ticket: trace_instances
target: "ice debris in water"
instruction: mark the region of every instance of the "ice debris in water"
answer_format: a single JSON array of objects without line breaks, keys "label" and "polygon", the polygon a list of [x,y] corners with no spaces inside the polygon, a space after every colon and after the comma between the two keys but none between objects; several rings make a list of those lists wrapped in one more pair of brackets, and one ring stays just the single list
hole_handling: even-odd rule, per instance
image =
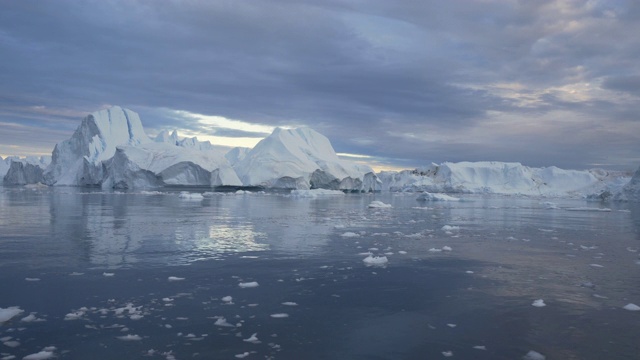
[{"label": "ice debris in water", "polygon": [[346,238],[353,237],[360,237],[360,235],[356,233],[352,232],[346,232],[341,235],[341,236]]},{"label": "ice debris in water", "polygon": [[36,282],[42,280],[39,278],[30,278],[28,277],[24,279],[27,281],[32,282]]},{"label": "ice debris in water", "polygon": [[44,350],[37,353],[31,354],[24,357],[23,356],[23,360],[39,360],[50,359],[55,357],[53,350],[50,351]]},{"label": "ice debris in water", "polygon": [[531,350],[523,357],[523,360],[545,360],[546,358],[545,356],[535,351]]},{"label": "ice debris in water", "polygon": [[185,192],[184,191],[179,194],[179,198],[187,200],[203,200],[204,198],[205,197],[201,194],[197,193],[193,193]]},{"label": "ice debris in water", "polygon": [[636,305],[632,303],[629,303],[623,307],[623,309],[631,311],[640,311],[640,306]]},{"label": "ice debris in water", "polygon": [[23,310],[16,306],[12,306],[14,307],[4,308],[0,308],[0,324],[7,321],[23,312]]},{"label": "ice debris in water", "polygon": [[107,277],[111,277],[115,275],[115,273],[111,273],[103,272],[103,276]]},{"label": "ice debris in water", "polygon": [[473,346],[473,349],[480,350],[486,350],[486,346],[482,345],[476,345],[478,346]]},{"label": "ice debris in water", "polygon": [[283,302],[282,305],[289,306],[297,306],[298,304],[294,302]]},{"label": "ice debris in water", "polygon": [[374,256],[370,255],[364,259],[363,258],[363,262],[367,265],[378,266],[385,265],[389,262],[386,256]]},{"label": "ice debris in water", "polygon": [[180,281],[185,280],[185,278],[177,277],[173,276],[169,276],[168,279],[169,282]]},{"label": "ice debris in water", "polygon": [[538,299],[533,301],[532,306],[537,307],[542,307],[546,306],[543,299]]},{"label": "ice debris in water", "polygon": [[235,357],[241,359],[246,357],[250,355],[250,353],[249,352],[245,352],[241,354],[236,354]]},{"label": "ice debris in water", "polygon": [[135,335],[127,334],[129,335],[121,336],[117,337],[117,339],[124,341],[138,341],[142,340],[142,337],[138,335],[133,334]]},{"label": "ice debris in water", "polygon": [[232,304],[233,299],[232,296],[225,296],[221,299],[224,303],[231,304]]},{"label": "ice debris in water", "polygon": [[367,206],[370,208],[392,208],[392,205],[384,203],[380,201],[374,200]]},{"label": "ice debris in water", "polygon": [[257,333],[253,333],[248,339],[243,339],[244,342],[248,342],[250,343],[257,344],[261,343],[257,337]]},{"label": "ice debris in water", "polygon": [[285,318],[289,317],[289,315],[285,313],[278,313],[274,314],[271,314],[270,317],[275,318]]},{"label": "ice debris in water", "polygon": [[453,352],[451,351],[444,351],[443,350],[442,355],[446,357],[450,357],[453,356]]},{"label": "ice debris in water", "polygon": [[445,225],[440,229],[443,231],[456,231],[460,230],[460,228],[459,226]]},{"label": "ice debris in water", "polygon": [[222,317],[219,317],[214,324],[215,326],[228,327],[233,327],[235,326],[231,324],[226,321],[226,318]]},{"label": "ice debris in water", "polygon": [[239,287],[242,288],[254,288],[259,286],[258,282],[254,282],[256,281],[252,282],[244,282],[239,283]]},{"label": "ice debris in water", "polygon": [[422,194],[415,200],[422,201],[452,201],[456,202],[461,200],[460,199],[448,195],[442,194],[437,194],[426,192]]}]

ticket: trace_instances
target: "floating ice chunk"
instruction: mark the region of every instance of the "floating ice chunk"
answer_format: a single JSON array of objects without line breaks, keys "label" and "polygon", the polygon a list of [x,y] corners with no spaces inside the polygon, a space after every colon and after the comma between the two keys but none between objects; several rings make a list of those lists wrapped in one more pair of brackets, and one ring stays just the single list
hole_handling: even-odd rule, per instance
[{"label": "floating ice chunk", "polygon": [[254,288],[259,286],[258,282],[254,282],[256,281],[252,282],[242,282],[237,285],[241,288]]},{"label": "floating ice chunk", "polygon": [[352,232],[346,232],[341,235],[341,236],[346,238],[355,237],[360,237],[360,235],[356,233]]},{"label": "floating ice chunk", "polygon": [[221,300],[226,303],[229,304],[231,304],[233,300],[232,296],[224,296]]},{"label": "floating ice chunk", "polygon": [[367,265],[376,266],[380,266],[385,265],[389,262],[386,256],[374,256],[370,255],[364,259],[363,258],[363,262]]},{"label": "floating ice chunk", "polygon": [[374,200],[367,206],[370,208],[392,208],[392,205],[384,203],[380,201]]},{"label": "floating ice chunk", "polygon": [[451,201],[456,202],[461,200],[458,198],[443,194],[438,194],[426,192],[422,194],[415,200],[422,201]]},{"label": "floating ice chunk", "polygon": [[290,194],[291,197],[298,198],[316,198],[320,196],[343,196],[346,194],[339,190],[314,189],[312,190],[293,190]]},{"label": "floating ice chunk", "polygon": [[285,318],[289,317],[289,315],[285,313],[274,313],[276,314],[271,314],[270,317],[275,318]]},{"label": "floating ice chunk", "polygon": [[538,299],[533,301],[532,306],[537,307],[542,307],[546,306],[543,299]]},{"label": "floating ice chunk", "polygon": [[523,357],[523,360],[545,360],[546,358],[545,356],[535,351],[531,350]]},{"label": "floating ice chunk", "polygon": [[593,263],[595,264],[590,264],[591,267],[602,268],[605,266],[598,264]]},{"label": "floating ice chunk", "polygon": [[185,278],[177,277],[173,276],[169,276],[168,279],[169,282],[180,281],[185,280]]},{"label": "floating ice chunk", "polygon": [[604,208],[586,207],[576,207],[572,208],[565,208],[566,211],[578,211],[597,212],[609,212],[613,211],[609,208]]},{"label": "floating ice chunk", "polygon": [[142,340],[142,337],[138,335],[137,335],[127,334],[129,335],[121,336],[117,337],[117,339],[124,341],[138,341]]},{"label": "floating ice chunk", "polygon": [[11,340],[3,342],[3,346],[4,345],[11,348],[15,348],[19,346],[20,346],[20,342],[15,340]]},{"label": "floating ice chunk", "polygon": [[0,324],[7,321],[16,316],[24,312],[23,310],[16,306],[12,307],[6,308],[0,308]]},{"label": "floating ice chunk", "polygon": [[235,357],[241,359],[246,357],[250,355],[250,353],[249,352],[245,352],[241,354],[236,354]]},{"label": "floating ice chunk", "polygon": [[402,251],[398,251],[398,254],[406,255],[408,253],[405,251],[400,250]]},{"label": "floating ice chunk", "polygon": [[444,251],[452,251],[452,248],[448,246],[443,246],[442,249]]},{"label": "floating ice chunk", "polygon": [[443,350],[442,355],[446,357],[451,357],[453,356],[453,352],[451,351],[444,351]]},{"label": "floating ice chunk", "polygon": [[66,314],[64,320],[68,321],[77,320],[83,317],[85,313],[85,312],[81,310],[78,311]]},{"label": "floating ice chunk", "polygon": [[32,282],[36,282],[42,280],[39,278],[30,278],[28,277],[24,279],[27,281]]},{"label": "floating ice chunk", "polygon": [[627,251],[635,253],[639,251],[638,250],[636,247],[636,249],[629,247],[626,248]]},{"label": "floating ice chunk", "polygon": [[111,273],[103,272],[103,276],[107,277],[111,277],[115,275],[115,273]]},{"label": "floating ice chunk", "polygon": [[194,193],[184,192],[184,191],[179,194],[179,198],[181,199],[188,200],[203,200],[204,198],[204,196],[202,194],[198,193]]},{"label": "floating ice chunk", "polygon": [[21,319],[22,322],[34,322],[45,321],[44,319],[40,319],[36,317],[35,313],[31,313],[31,314]]},{"label": "floating ice chunk", "polygon": [[283,302],[282,305],[289,306],[297,306],[298,304],[294,302]]},{"label": "floating ice chunk", "polygon": [[476,345],[478,346],[473,346],[473,349],[482,350],[486,350],[486,346]]},{"label": "floating ice chunk", "polygon": [[460,230],[460,228],[459,226],[445,225],[440,229],[443,231],[456,231]]},{"label": "floating ice chunk", "polygon": [[556,203],[550,202],[545,202],[541,204],[543,205],[545,209],[559,209],[559,208]]},{"label": "floating ice chunk", "polygon": [[465,270],[465,273],[470,274],[474,274],[474,271],[467,270],[466,272]]},{"label": "floating ice chunk", "polygon": [[427,251],[432,252],[442,252],[442,249],[432,248],[431,248]]},{"label": "floating ice chunk", "polygon": [[255,344],[260,344],[261,342],[257,337],[257,333],[253,333],[248,339],[243,339],[244,342],[247,342]]},{"label": "floating ice chunk", "polygon": [[145,316],[138,314],[134,314],[129,317],[132,320],[136,321],[141,319]]},{"label": "floating ice chunk", "polygon": [[448,323],[447,326],[451,328],[455,328],[457,325],[456,324]]},{"label": "floating ice chunk", "polygon": [[24,357],[23,356],[23,360],[41,360],[54,358],[55,356],[53,351],[44,351],[44,350],[37,353],[31,354]]},{"label": "floating ice chunk", "polygon": [[84,273],[78,272],[74,272],[69,274],[71,276],[79,276],[84,275]]},{"label": "floating ice chunk", "polygon": [[226,318],[222,317],[219,317],[214,324],[215,326],[226,327],[233,327],[235,326],[226,321]]},{"label": "floating ice chunk", "polygon": [[629,303],[623,307],[623,309],[631,311],[640,311],[640,306],[636,305],[632,303]]}]

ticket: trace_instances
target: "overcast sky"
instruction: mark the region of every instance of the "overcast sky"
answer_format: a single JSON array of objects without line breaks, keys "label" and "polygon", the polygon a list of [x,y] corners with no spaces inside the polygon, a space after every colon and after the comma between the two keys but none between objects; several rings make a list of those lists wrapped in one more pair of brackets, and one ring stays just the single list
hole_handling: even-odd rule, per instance
[{"label": "overcast sky", "polygon": [[167,128],[230,145],[254,143],[277,126],[309,126],[329,137],[337,152],[364,156],[378,168],[388,166],[408,168],[441,161],[517,161],[527,165],[582,169],[587,168],[636,169],[640,164],[640,4],[635,0],[550,1],[535,0],[417,1],[376,0],[322,1],[59,1],[0,0],[0,156],[50,153],[56,143],[68,138],[88,113],[116,104],[138,112],[147,131],[151,136]]}]

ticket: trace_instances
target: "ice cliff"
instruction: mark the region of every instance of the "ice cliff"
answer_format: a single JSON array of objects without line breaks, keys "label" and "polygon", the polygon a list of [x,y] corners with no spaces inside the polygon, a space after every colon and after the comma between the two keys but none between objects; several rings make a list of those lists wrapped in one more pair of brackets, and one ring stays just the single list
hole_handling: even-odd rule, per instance
[{"label": "ice cliff", "polygon": [[[629,201],[640,202],[640,169],[639,167],[628,183],[619,190],[611,192],[612,191],[608,191],[603,194],[607,195],[612,195],[611,198],[617,201]],[[606,200],[608,196],[604,196],[604,200]]]},{"label": "ice cliff", "polygon": [[21,185],[41,183],[43,180],[43,171],[51,163],[51,156],[44,156],[40,157],[30,156],[25,158],[9,157],[3,161],[0,157],[0,183],[7,185]]},{"label": "ice cliff", "polygon": [[319,133],[307,127],[292,129],[276,128],[273,133],[261,141],[240,160],[235,163],[234,167],[244,186],[260,186],[270,188],[297,189],[324,188],[322,189],[357,191],[372,191],[380,189],[380,183],[371,167],[356,164],[339,159],[328,139]]},{"label": "ice cliff", "polygon": [[378,175],[383,183],[382,189],[393,191],[415,191],[459,193],[480,193],[564,196],[570,195],[581,196],[597,190],[606,188],[609,183],[618,180],[619,176],[602,170],[564,170],[556,167],[536,168],[527,167],[519,163],[491,162],[468,162],[450,163],[446,162],[442,164],[434,164],[420,169],[397,172],[383,172]]}]

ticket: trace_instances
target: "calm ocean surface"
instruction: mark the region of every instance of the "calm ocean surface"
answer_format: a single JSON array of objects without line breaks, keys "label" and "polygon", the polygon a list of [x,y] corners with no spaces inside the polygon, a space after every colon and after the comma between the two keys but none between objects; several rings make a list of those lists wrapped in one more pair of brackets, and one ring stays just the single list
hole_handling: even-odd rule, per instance
[{"label": "calm ocean surface", "polygon": [[[439,359],[521,359],[532,350],[549,359],[640,359],[640,312],[622,309],[628,303],[640,304],[640,205],[587,203],[583,200],[461,195],[463,202],[417,202],[415,194],[356,194],[308,199],[293,198],[280,194],[210,194],[202,200],[180,199],[177,192],[151,193],[108,193],[76,188],[35,189],[0,187],[0,308],[20,307],[23,313],[0,325],[0,359],[20,359],[31,354],[52,354],[58,359]],[[370,253],[388,258],[386,266],[367,266],[363,261]],[[390,204],[393,208],[368,208],[374,199]],[[547,306],[531,306],[538,299]]]}]

